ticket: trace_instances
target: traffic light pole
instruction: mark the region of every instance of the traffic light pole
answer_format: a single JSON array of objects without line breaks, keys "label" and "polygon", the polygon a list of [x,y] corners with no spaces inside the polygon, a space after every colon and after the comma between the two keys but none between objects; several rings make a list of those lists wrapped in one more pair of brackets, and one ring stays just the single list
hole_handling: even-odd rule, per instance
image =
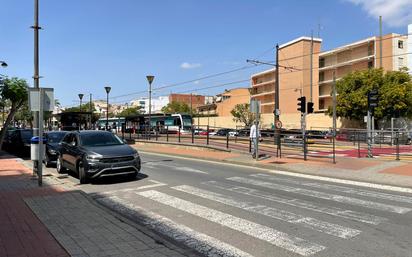
[{"label": "traffic light pole", "polygon": [[277,157],[281,158],[282,157],[281,150],[281,141],[280,128],[275,124],[278,124],[280,114],[279,105],[279,92],[280,94],[279,85],[279,45],[276,45],[276,71],[275,90],[275,100],[274,120],[275,128],[275,137],[277,141]]}]

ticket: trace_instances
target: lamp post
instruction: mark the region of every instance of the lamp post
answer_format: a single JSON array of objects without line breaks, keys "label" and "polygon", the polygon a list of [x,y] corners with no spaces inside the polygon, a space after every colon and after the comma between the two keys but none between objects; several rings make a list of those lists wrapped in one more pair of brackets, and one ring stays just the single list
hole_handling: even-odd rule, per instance
[{"label": "lamp post", "polygon": [[[2,122],[4,126],[4,119],[5,115],[4,110],[5,112],[4,108],[5,110],[4,102],[2,105]],[[4,68],[6,68],[8,65],[6,62],[2,61],[0,61],[0,66]]]},{"label": "lamp post", "polygon": [[78,96],[80,100],[80,104],[79,109],[81,113],[82,110],[82,99],[84,95],[85,94],[78,94]]},{"label": "lamp post", "polygon": [[107,86],[105,88],[104,86],[107,95],[107,99],[106,104],[107,104],[106,119],[106,131],[108,130],[108,126],[109,110],[109,92],[110,94],[111,87]]},{"label": "lamp post", "polygon": [[151,123],[151,100],[152,88],[151,86],[153,81],[155,77],[152,75],[147,75],[146,77],[149,84],[149,139],[150,139]]},{"label": "lamp post", "polygon": [[[78,94],[78,96],[80,100],[79,112],[83,111],[82,110],[82,99],[84,95],[85,94]],[[82,116],[81,112],[80,114],[79,125],[79,130],[81,130]]]}]

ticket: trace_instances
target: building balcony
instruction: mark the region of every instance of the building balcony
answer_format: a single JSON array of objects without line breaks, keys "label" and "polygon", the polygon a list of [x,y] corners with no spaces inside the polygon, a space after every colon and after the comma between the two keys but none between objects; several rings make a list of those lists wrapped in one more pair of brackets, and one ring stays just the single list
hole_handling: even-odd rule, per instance
[{"label": "building balcony", "polygon": [[363,57],[347,61],[343,62],[337,63],[323,67],[319,68],[319,71],[329,70],[330,69],[334,69],[345,66],[352,65],[352,64],[364,61],[368,61],[374,59],[375,57],[375,55],[369,55],[364,57]]},{"label": "building balcony", "polygon": [[252,84],[252,87],[259,87],[267,85],[273,83],[275,83],[275,80],[268,80],[270,81],[259,82],[261,83]]},{"label": "building balcony", "polygon": [[258,97],[259,97],[267,95],[271,95],[276,93],[275,92],[273,89],[273,91],[269,91],[256,94],[250,96],[253,98]]}]

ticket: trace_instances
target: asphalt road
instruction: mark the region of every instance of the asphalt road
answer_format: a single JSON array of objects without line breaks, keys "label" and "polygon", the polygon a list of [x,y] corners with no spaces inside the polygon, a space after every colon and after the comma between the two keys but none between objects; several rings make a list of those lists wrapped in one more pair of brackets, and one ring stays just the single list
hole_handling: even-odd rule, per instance
[{"label": "asphalt road", "polygon": [[78,180],[71,176],[61,176],[61,180],[92,195],[99,202],[137,221],[166,236],[200,252],[206,256],[257,256],[261,257],[276,256],[313,256],[334,257],[340,256],[405,257],[412,256],[412,194],[336,183],[320,180],[270,173],[265,170],[224,164],[142,153],[143,171],[137,180],[131,181],[123,179],[102,179],[86,185],[79,185]]}]

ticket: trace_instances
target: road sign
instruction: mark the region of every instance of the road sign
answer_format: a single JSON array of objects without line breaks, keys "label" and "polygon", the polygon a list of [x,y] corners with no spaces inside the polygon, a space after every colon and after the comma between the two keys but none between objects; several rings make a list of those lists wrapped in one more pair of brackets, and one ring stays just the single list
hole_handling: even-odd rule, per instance
[{"label": "road sign", "polygon": [[260,113],[260,110],[261,102],[257,100],[253,100],[253,98],[250,102],[250,112],[255,113]]},{"label": "road sign", "polygon": [[[54,109],[54,89],[52,88],[42,88],[44,92],[44,96],[42,97],[43,101],[43,105],[44,111],[53,111]],[[30,111],[39,111],[40,109],[40,98],[39,94],[40,90],[37,88],[29,88],[29,107]]]}]

